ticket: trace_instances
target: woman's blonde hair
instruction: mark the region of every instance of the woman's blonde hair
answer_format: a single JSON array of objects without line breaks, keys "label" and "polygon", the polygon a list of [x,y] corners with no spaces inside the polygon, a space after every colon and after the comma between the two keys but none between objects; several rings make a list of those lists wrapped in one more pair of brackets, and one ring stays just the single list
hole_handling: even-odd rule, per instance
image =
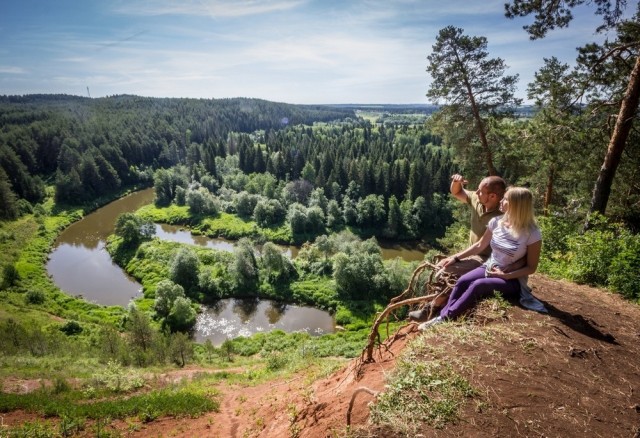
[{"label": "woman's blonde hair", "polygon": [[509,204],[508,209],[501,221],[507,220],[511,227],[515,236],[518,237],[523,233],[529,231],[536,226],[534,215],[533,198],[531,191],[529,189],[521,187],[509,187],[504,196]]}]

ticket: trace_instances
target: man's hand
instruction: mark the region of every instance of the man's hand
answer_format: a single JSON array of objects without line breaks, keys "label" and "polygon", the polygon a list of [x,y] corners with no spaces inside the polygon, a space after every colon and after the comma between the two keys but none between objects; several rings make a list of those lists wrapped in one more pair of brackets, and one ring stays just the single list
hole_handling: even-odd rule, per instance
[{"label": "man's hand", "polygon": [[452,183],[459,183],[462,185],[466,185],[468,182],[462,175],[458,174],[455,174],[451,176]]},{"label": "man's hand", "polygon": [[467,180],[463,176],[458,174],[455,174],[451,176],[450,193],[457,199],[462,202],[467,202],[467,195],[464,189],[464,185],[467,184]]}]

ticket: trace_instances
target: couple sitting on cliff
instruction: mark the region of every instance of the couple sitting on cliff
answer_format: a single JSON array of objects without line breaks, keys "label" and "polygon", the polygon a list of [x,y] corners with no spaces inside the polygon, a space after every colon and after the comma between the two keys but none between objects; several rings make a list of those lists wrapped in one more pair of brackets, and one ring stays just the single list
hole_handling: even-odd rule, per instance
[{"label": "couple sitting on cliff", "polygon": [[436,324],[455,319],[474,306],[476,302],[498,291],[505,297],[519,297],[521,305],[529,309],[547,313],[544,305],[534,297],[527,285],[528,276],[536,271],[539,260],[542,244],[541,233],[535,222],[532,195],[528,189],[519,187],[507,188],[503,179],[493,175],[482,180],[475,192],[465,190],[463,186],[466,182],[460,174],[454,174],[449,188],[452,195],[472,209],[471,222],[470,245],[467,249],[440,261],[437,266],[459,277],[445,305],[438,316],[425,322],[430,312],[427,307],[409,313],[409,319],[422,323],[417,327],[422,331]]}]

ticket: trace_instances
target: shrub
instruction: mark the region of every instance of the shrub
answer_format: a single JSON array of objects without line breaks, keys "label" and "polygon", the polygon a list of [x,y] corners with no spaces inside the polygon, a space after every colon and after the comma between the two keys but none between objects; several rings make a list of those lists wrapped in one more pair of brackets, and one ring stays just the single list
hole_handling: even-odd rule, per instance
[{"label": "shrub", "polygon": [[284,368],[288,364],[289,360],[289,356],[280,352],[273,351],[266,354],[267,364],[267,369],[272,372],[277,371]]},{"label": "shrub", "polygon": [[30,290],[26,293],[25,297],[25,301],[29,304],[40,304],[44,303],[45,299],[45,295],[43,291],[39,290]]},{"label": "shrub", "polygon": [[144,378],[137,372],[125,369],[117,361],[109,361],[105,369],[100,372],[96,373],[93,377],[95,381],[98,385],[101,385],[114,392],[125,392],[142,387],[144,384]]},{"label": "shrub", "polygon": [[561,217],[542,217],[538,219],[543,235],[543,250],[540,265],[540,271],[552,275],[587,284],[608,287],[629,299],[640,299],[640,236],[632,233],[622,225],[610,223],[603,216],[595,215],[591,219],[591,228],[583,234],[580,222]]},{"label": "shrub", "polygon": [[197,285],[199,270],[199,260],[197,254],[193,249],[184,247],[179,249],[172,261],[170,268],[170,277],[173,282],[182,286],[187,294],[191,293]]},{"label": "shrub", "polygon": [[640,300],[640,236],[632,234],[624,231],[618,240],[619,244],[619,248],[611,263],[607,280],[608,285],[615,291],[620,293],[628,299]]},{"label": "shrub", "polygon": [[584,283],[596,285],[605,285],[608,277],[608,268],[611,261],[617,252],[617,245],[615,234],[610,230],[593,230],[582,234],[571,236],[568,241],[571,254],[570,264],[568,270],[569,278],[579,283]]},{"label": "shrub", "polygon": [[166,320],[172,332],[179,331],[186,331],[191,329],[196,324],[196,311],[192,308],[190,299],[183,297],[177,297],[173,304],[170,312]]},{"label": "shrub", "polygon": [[67,321],[61,328],[60,326],[60,330],[68,336],[76,335],[82,332],[84,330],[83,329],[80,324],[76,321]]},{"label": "shrub", "polygon": [[3,269],[3,276],[2,287],[10,287],[16,284],[20,277],[17,269],[14,264],[5,265]]},{"label": "shrub", "polygon": [[344,296],[350,299],[377,299],[389,293],[389,283],[380,254],[372,254],[364,252],[360,252],[349,255],[342,253],[338,253],[333,259],[333,277],[340,293]]}]

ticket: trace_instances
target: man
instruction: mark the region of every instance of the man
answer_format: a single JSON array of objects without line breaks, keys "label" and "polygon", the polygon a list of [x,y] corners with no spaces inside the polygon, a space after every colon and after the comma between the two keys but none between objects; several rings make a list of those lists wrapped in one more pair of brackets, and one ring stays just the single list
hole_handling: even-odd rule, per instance
[{"label": "man", "polygon": [[[469,245],[476,243],[485,232],[490,219],[500,215],[499,206],[506,190],[505,180],[497,176],[490,176],[483,179],[475,192],[463,188],[467,182],[462,175],[455,174],[451,177],[450,192],[456,199],[467,204],[471,210],[471,216],[469,240]],[[439,261],[438,266],[444,265],[446,261],[452,261],[444,269],[458,277],[482,265],[490,255],[492,249],[488,247],[481,254],[460,260],[452,256]],[[429,315],[429,308],[426,306],[421,309],[409,312],[409,319],[419,322],[426,321]]]}]

